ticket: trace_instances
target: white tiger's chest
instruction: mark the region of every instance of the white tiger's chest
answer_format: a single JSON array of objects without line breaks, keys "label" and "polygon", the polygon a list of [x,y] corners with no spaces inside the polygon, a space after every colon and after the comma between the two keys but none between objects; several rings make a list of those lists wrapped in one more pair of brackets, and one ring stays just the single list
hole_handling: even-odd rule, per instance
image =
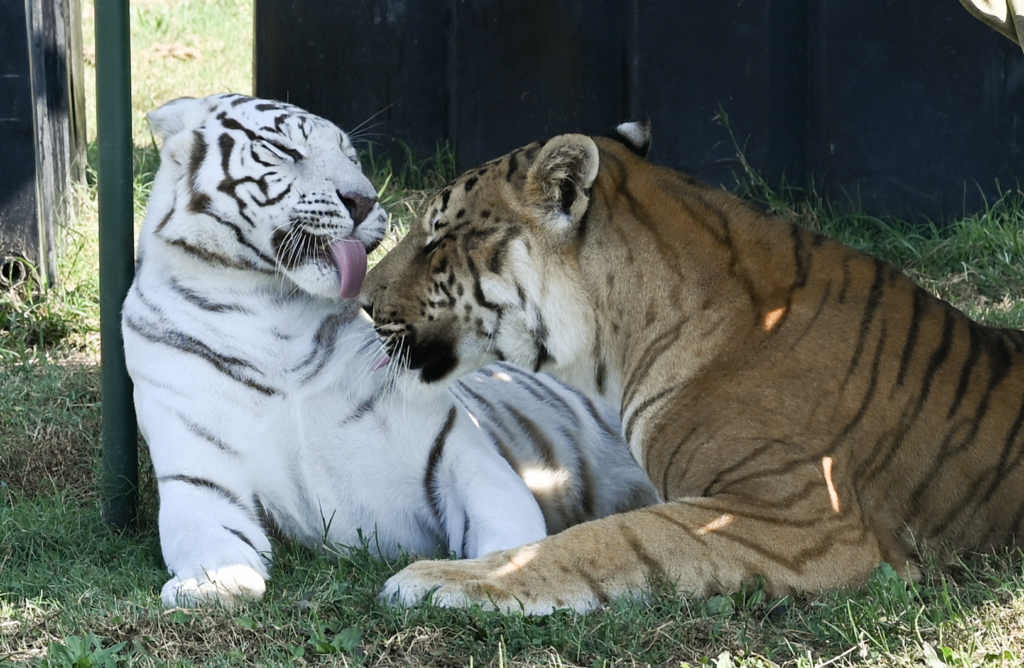
[{"label": "white tiger's chest", "polygon": [[[323,539],[324,519],[335,516],[337,532],[373,525],[382,517],[400,517],[403,513],[392,505],[415,507],[423,505],[393,490],[418,490],[425,452],[410,453],[377,446],[391,431],[407,428],[394,422],[405,413],[386,392],[387,371],[373,368],[384,354],[368,319],[355,305],[266,290],[258,284],[246,289],[207,279],[202,291],[188,287],[189,283],[164,272],[140,273],[125,304],[126,334],[126,355],[136,382],[136,402],[147,443],[162,442],[152,432],[176,428],[183,418],[195,433],[216,434],[217,449],[201,443],[170,448],[150,447],[156,470],[173,472],[201,460],[207,468],[224,471],[242,487],[255,490],[263,507],[286,533],[314,545]],[[387,496],[365,481],[390,479],[393,492]],[[334,540],[352,542],[357,537],[338,534]],[[436,428],[420,420],[415,430]]]},{"label": "white tiger's chest", "polygon": [[276,450],[293,459],[301,457],[303,449],[323,449],[330,430],[323,426],[344,410],[358,406],[379,389],[371,367],[381,354],[370,324],[354,305],[340,301],[334,303],[286,292],[273,280],[219,281],[212,277],[191,277],[147,258],[124,305],[126,357],[136,382],[154,389],[141,409],[153,413],[142,424],[161,425],[161,413],[185,415],[198,430],[216,432],[227,449],[242,454],[259,452],[264,457]]}]

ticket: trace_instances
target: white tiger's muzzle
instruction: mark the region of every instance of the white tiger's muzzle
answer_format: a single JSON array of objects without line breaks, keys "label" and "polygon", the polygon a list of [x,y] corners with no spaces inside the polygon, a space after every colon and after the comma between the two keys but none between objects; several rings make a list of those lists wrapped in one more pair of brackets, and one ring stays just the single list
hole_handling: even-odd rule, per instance
[{"label": "white tiger's muzzle", "polygon": [[[293,209],[287,226],[276,230],[272,238],[272,244],[281,267],[304,289],[311,293],[325,295],[328,291],[347,299],[358,297],[367,268],[367,254],[378,246],[386,229],[386,217],[375,196],[369,196],[361,192],[321,192],[302,194]],[[327,282],[335,284],[328,288]]]}]

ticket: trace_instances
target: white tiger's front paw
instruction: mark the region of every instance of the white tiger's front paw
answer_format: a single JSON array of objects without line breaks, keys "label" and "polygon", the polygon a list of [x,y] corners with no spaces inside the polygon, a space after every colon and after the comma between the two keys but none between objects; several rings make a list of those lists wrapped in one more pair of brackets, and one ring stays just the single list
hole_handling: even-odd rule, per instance
[{"label": "white tiger's front paw", "polygon": [[165,607],[194,607],[209,603],[232,605],[246,599],[260,599],[265,592],[266,586],[264,577],[254,569],[246,565],[232,565],[213,570],[204,571],[196,577],[183,578],[176,575],[163,586],[161,597]]}]

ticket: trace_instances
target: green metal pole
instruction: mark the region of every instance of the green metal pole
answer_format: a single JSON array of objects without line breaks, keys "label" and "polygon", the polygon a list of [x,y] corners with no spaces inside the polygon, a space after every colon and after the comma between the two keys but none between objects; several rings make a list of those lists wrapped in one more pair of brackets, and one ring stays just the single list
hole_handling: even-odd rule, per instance
[{"label": "green metal pole", "polygon": [[102,431],[103,451],[102,486],[104,518],[117,528],[125,528],[133,522],[136,514],[138,474],[137,426],[132,399],[132,385],[126,369],[120,325],[121,306],[133,279],[134,263],[129,11],[129,0],[95,0],[97,99],[99,246],[100,312],[102,376]]}]

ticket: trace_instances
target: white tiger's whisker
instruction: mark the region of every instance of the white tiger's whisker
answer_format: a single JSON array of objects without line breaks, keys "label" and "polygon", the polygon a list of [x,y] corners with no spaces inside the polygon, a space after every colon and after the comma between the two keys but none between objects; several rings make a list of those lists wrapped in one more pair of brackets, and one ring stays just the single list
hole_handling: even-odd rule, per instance
[{"label": "white tiger's whisker", "polygon": [[380,125],[380,122],[372,126],[368,126],[369,123],[379,116],[383,114],[393,107],[395,103],[391,103],[376,112],[360,123],[347,133],[351,141],[353,137],[358,137],[360,132],[373,127]]}]

